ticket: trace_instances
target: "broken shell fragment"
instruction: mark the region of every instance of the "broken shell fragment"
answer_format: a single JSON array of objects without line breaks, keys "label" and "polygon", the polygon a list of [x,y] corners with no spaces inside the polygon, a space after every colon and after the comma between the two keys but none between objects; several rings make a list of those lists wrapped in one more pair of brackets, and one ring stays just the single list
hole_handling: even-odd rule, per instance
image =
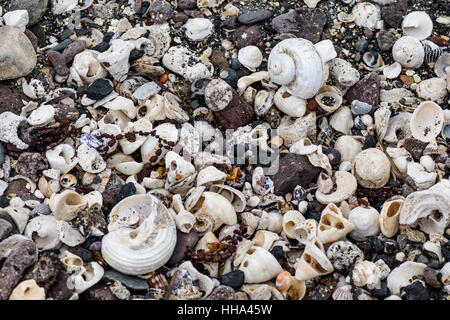
[{"label": "broken shell fragment", "polygon": [[345,218],[344,217],[341,211],[335,204],[331,203],[332,204],[328,204],[322,212],[317,235],[318,238],[323,244],[336,241],[344,237],[354,229],[354,225]]},{"label": "broken shell fragment", "polygon": [[86,208],[87,204],[82,196],[76,192],[72,190],[66,190],[59,194],[52,194],[49,202],[49,206],[53,214],[56,218],[60,220],[69,221],[77,217],[78,213],[85,208]]},{"label": "broken shell fragment", "polygon": [[277,107],[283,112],[290,116],[295,117],[302,117],[306,113],[306,109],[307,101],[303,99],[296,97],[292,95],[287,91],[285,87],[280,87],[277,91],[274,97],[274,102]]},{"label": "broken shell fragment", "polygon": [[239,269],[244,272],[245,283],[260,283],[271,280],[277,276],[282,270],[281,266],[272,254],[266,250],[262,248],[257,246],[253,246],[248,250],[241,263]]},{"label": "broken shell fragment", "polygon": [[191,40],[196,41],[205,39],[211,35],[213,31],[214,27],[213,23],[208,19],[204,18],[191,18],[185,23],[184,28],[186,29],[185,33],[187,37]]},{"label": "broken shell fragment", "polygon": [[314,239],[306,245],[305,249],[299,261],[294,266],[296,270],[295,277],[298,280],[309,280],[315,278],[319,276],[324,275],[331,273],[334,269],[331,263],[325,254],[325,250],[323,245],[318,239]]},{"label": "broken shell fragment", "polygon": [[423,275],[424,270],[427,266],[424,264],[410,261],[406,261],[399,266],[393,269],[387,278],[387,286],[392,294],[400,294],[400,290],[404,287],[410,285],[413,279]]},{"label": "broken shell fragment", "polygon": [[343,201],[348,199],[356,190],[357,186],[357,182],[355,178],[351,173],[344,171],[336,171],[334,178],[336,186],[335,191],[328,194],[325,194],[317,190],[315,195],[318,202],[324,204],[335,203],[339,203]]},{"label": "broken shell fragment", "polygon": [[29,279],[31,280],[26,280],[21,282],[15,287],[10,296],[8,300],[45,300],[45,289],[39,286],[34,279]]},{"label": "broken shell fragment", "polygon": [[379,216],[379,221],[381,232],[383,235],[389,238],[395,235],[399,229],[399,222],[400,214],[404,200],[402,199],[395,199],[397,200],[387,201],[384,203]]},{"label": "broken shell fragment", "polygon": [[447,95],[447,84],[445,80],[440,78],[430,78],[419,83],[416,90],[418,96],[423,99],[432,101],[438,104],[442,104],[444,100]]},{"label": "broken shell fragment", "polygon": [[388,66],[385,66],[383,69],[383,74],[386,78],[390,79],[394,79],[398,77],[400,74],[402,70],[402,67],[400,63],[398,62],[394,62],[394,63]]},{"label": "broken shell fragment", "polygon": [[429,142],[440,134],[443,125],[444,119],[443,111],[441,107],[435,103],[430,101],[427,101],[422,103],[415,109],[411,118],[410,125],[410,129],[413,137],[423,142]]},{"label": "broken shell fragment", "polygon": [[379,20],[381,20],[381,16],[379,7],[371,3],[367,2],[361,2],[354,6],[352,12],[355,18],[356,25],[374,30],[377,25]]},{"label": "broken shell fragment", "polygon": [[221,195],[214,192],[203,192],[202,196],[203,200],[201,207],[195,212],[196,222],[193,228],[199,232],[203,232],[210,229],[213,232],[217,230],[217,229],[224,224],[228,225],[232,225],[237,223],[237,219],[236,212],[232,205],[226,198]]}]

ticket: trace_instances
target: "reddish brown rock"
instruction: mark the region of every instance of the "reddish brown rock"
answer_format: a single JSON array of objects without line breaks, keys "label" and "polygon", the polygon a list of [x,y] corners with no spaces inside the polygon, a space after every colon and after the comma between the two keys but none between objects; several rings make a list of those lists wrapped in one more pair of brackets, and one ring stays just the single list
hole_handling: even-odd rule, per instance
[{"label": "reddish brown rock", "polygon": [[371,112],[374,112],[377,107],[378,107],[380,94],[380,78],[378,74],[374,72],[371,72],[349,89],[345,97],[350,105],[354,100],[358,100],[372,105],[372,109]]}]

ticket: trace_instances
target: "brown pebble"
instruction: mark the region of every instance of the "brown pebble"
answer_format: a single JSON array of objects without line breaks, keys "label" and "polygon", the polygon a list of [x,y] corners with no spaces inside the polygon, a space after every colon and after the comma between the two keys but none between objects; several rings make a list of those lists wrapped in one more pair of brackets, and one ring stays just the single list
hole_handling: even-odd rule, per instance
[{"label": "brown pebble", "polygon": [[404,75],[400,75],[400,80],[405,84],[409,86],[410,85],[414,83],[414,81],[413,77],[408,76]]}]

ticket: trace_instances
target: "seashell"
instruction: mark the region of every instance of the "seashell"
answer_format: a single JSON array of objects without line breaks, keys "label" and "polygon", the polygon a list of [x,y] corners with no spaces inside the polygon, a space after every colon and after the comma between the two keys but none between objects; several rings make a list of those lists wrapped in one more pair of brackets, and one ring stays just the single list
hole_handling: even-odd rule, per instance
[{"label": "seashell", "polygon": [[353,300],[353,296],[352,287],[351,285],[342,285],[344,286],[337,287],[333,293],[332,292],[332,296],[333,300]]},{"label": "seashell", "polygon": [[319,105],[322,109],[328,113],[336,111],[342,104],[342,99],[343,101],[342,95],[338,89],[334,87],[329,86],[325,86],[320,89],[318,93],[315,97],[315,100]]},{"label": "seashell", "polygon": [[362,241],[367,239],[369,237],[378,235],[380,233],[379,218],[379,213],[375,208],[371,207],[366,207],[358,206],[350,211],[348,219],[356,228],[350,233],[350,237],[358,241]]},{"label": "seashell", "polygon": [[[187,295],[189,298],[189,294],[183,291],[193,292],[191,291],[200,291],[198,298],[203,299],[207,297],[213,290],[215,285],[213,281],[207,276],[201,273],[194,267],[190,261],[186,261],[181,264],[178,268],[177,272],[181,272],[181,277],[188,281],[183,281],[179,284],[175,284],[175,288],[180,285],[182,286],[176,290],[182,291],[178,294],[181,300],[185,300]],[[176,295],[172,295],[170,293],[173,288],[169,288],[169,300],[177,299]],[[175,278],[175,276],[171,279]],[[184,284],[188,284],[187,286]]]},{"label": "seashell", "polygon": [[420,164],[424,167],[426,171],[430,172],[434,171],[435,167],[435,165],[434,161],[432,157],[428,155],[425,155],[420,158]]},{"label": "seashell", "polygon": [[308,280],[324,275],[328,274],[334,271],[334,269],[331,263],[326,256],[324,246],[318,239],[314,239],[307,244],[303,253],[300,259],[296,263],[294,267],[296,269],[295,278],[302,281]]},{"label": "seashell", "polygon": [[202,63],[200,59],[197,57],[190,51],[186,48],[181,46],[174,46],[176,47],[171,47],[163,57],[162,61],[164,66],[171,71],[180,75],[184,77],[188,81],[192,82],[201,79],[207,79],[212,77],[213,73],[213,67],[211,63],[208,67]]},{"label": "seashell", "polygon": [[340,22],[347,23],[351,23],[355,21],[355,15],[352,13],[347,13],[342,11],[338,13],[337,17]]},{"label": "seashell", "polygon": [[184,25],[186,37],[194,41],[202,40],[208,38],[212,34],[214,29],[214,25],[209,19],[203,18],[192,18],[187,20],[187,21]]},{"label": "seashell", "polygon": [[322,212],[321,217],[319,224],[318,232],[317,237],[323,244],[336,241],[344,237],[354,229],[354,225],[345,218],[339,208],[335,204],[329,203]]},{"label": "seashell", "polygon": [[209,229],[213,232],[217,230],[221,226],[224,224],[228,225],[232,225],[237,223],[237,218],[236,213],[233,207],[229,201],[224,197],[219,194],[212,192],[203,192],[202,197],[204,199],[199,209],[195,213],[196,218],[196,222],[193,228],[198,232],[203,232]]},{"label": "seashell", "polygon": [[252,177],[252,183],[253,191],[256,193],[260,195],[265,195],[270,192],[273,187],[273,181],[268,177],[264,175],[264,172],[262,167],[256,167],[254,171]]},{"label": "seashell", "polygon": [[44,126],[51,122],[53,119],[55,114],[55,110],[53,106],[44,104],[42,104],[42,105],[31,113],[27,120],[30,125],[33,126]]},{"label": "seashell", "polygon": [[107,159],[107,166],[110,167],[114,167],[119,164],[125,162],[130,162],[134,161],[134,158],[132,156],[123,154],[124,153],[119,152],[112,155],[112,156]]},{"label": "seashell", "polygon": [[353,7],[352,13],[355,17],[355,24],[361,27],[367,28],[373,30],[374,30],[377,25],[379,20],[381,20],[381,15],[379,7],[371,3],[367,2],[361,2]]},{"label": "seashell", "polygon": [[378,52],[371,50],[364,53],[362,59],[364,66],[364,68],[370,71],[377,71],[381,70],[384,66],[384,62],[381,55]]},{"label": "seashell", "polygon": [[308,138],[302,138],[291,146],[289,149],[289,152],[298,154],[303,155],[311,154],[312,153],[316,152],[317,148],[317,145],[312,144],[311,140]]},{"label": "seashell", "polygon": [[444,100],[447,95],[447,83],[444,79],[440,78],[430,78],[419,83],[416,90],[418,97],[419,97],[425,100],[430,100],[435,102],[438,104],[442,104]]},{"label": "seashell", "polygon": [[14,288],[9,297],[9,300],[46,300],[45,295],[45,289],[39,286],[34,279],[28,279],[30,280],[25,280],[21,282]]},{"label": "seashell", "polygon": [[302,117],[306,113],[306,109],[307,101],[303,99],[294,96],[289,93],[285,87],[280,87],[277,91],[274,97],[274,103],[278,108],[280,110],[288,115],[292,117]]},{"label": "seashell", "polygon": [[282,221],[283,217],[278,211],[274,210],[269,212],[264,211],[260,217],[259,225],[258,225],[257,229],[270,231],[273,232],[277,233],[281,232],[282,228]]},{"label": "seashell", "polygon": [[296,239],[298,236],[296,228],[305,220],[304,216],[298,211],[294,210],[288,210],[283,216],[283,230],[287,237],[291,239]]},{"label": "seashell", "polygon": [[370,148],[364,150],[357,155],[353,162],[352,172],[355,176],[359,184],[366,188],[372,188],[374,189],[383,187],[389,180],[391,166],[389,160],[385,154],[378,149],[374,148]]},{"label": "seashell", "polygon": [[[166,155],[167,151],[165,148],[159,148],[158,143],[159,145],[160,139],[164,139],[167,141],[175,144],[178,139],[178,131],[175,125],[170,123],[163,123],[154,128],[155,136],[149,135],[141,147],[141,152],[142,160],[144,163],[149,161],[154,155],[158,158],[154,161],[152,159],[152,162],[156,163]],[[157,157],[156,154],[158,150],[162,150],[161,154]],[[159,136],[159,138],[156,137]]]},{"label": "seashell", "polygon": [[114,99],[102,105],[104,107],[111,110],[119,110],[123,112],[128,118],[133,119],[136,117],[137,113],[137,109],[136,109],[132,100],[121,96],[119,96]]},{"label": "seashell", "polygon": [[77,179],[74,175],[70,174],[63,174],[60,179],[60,183],[63,188],[69,188],[75,186],[77,183]]},{"label": "seashell", "polygon": [[271,280],[279,274],[282,270],[282,268],[274,256],[269,252],[261,247],[253,246],[247,251],[241,264],[240,265],[239,270],[244,272],[245,283],[260,283]]},{"label": "seashell", "polygon": [[156,197],[149,195],[134,195],[126,198],[119,202],[110,212],[109,217],[108,233],[103,237],[102,242],[101,253],[106,262],[115,269],[123,273],[133,275],[142,275],[147,274],[157,269],[166,263],[170,258],[175,247],[176,241],[176,225],[171,215],[165,206]]},{"label": "seashell", "polygon": [[352,115],[351,109],[345,106],[341,106],[337,111],[333,113],[330,119],[330,124],[332,128],[347,135],[351,133],[351,129],[354,125]]},{"label": "seashell", "polygon": [[263,58],[263,56],[259,48],[255,46],[248,46],[241,48],[238,53],[238,59],[241,64],[248,69],[253,72],[255,72],[257,68],[261,65]]},{"label": "seashell", "polygon": [[443,259],[441,247],[440,245],[430,241],[428,241],[424,243],[423,246],[424,251],[434,254],[437,258],[440,264],[441,262],[442,264]]},{"label": "seashell", "polygon": [[237,91],[239,95],[241,95],[246,91],[249,86],[256,82],[261,82],[265,80],[269,81],[269,73],[266,71],[261,71],[253,73],[250,75],[239,78],[237,85]]},{"label": "seashell", "polygon": [[76,192],[72,190],[66,190],[59,194],[52,194],[52,195],[48,204],[54,216],[59,220],[69,221],[77,217],[78,213],[82,210],[86,208],[87,204],[85,200],[81,195]]},{"label": "seashell", "polygon": [[103,65],[108,71],[115,80],[120,82],[126,79],[130,67],[129,60],[129,56],[131,52],[135,47],[133,43],[121,40],[122,39],[116,39],[111,41],[111,45],[108,50],[99,54],[97,58]]},{"label": "seashell", "polygon": [[325,194],[317,190],[315,195],[318,202],[324,204],[335,203],[339,203],[347,199],[355,192],[357,187],[357,183],[355,178],[352,174],[345,171],[336,171],[334,178],[336,186],[336,189],[333,193]]},{"label": "seashell", "polygon": [[430,101],[427,101],[422,103],[415,109],[410,122],[410,127],[411,133],[414,138],[419,140],[423,142],[429,142],[438,136],[442,130],[444,118],[443,111],[441,107],[435,103]]},{"label": "seashell", "polygon": [[345,87],[350,87],[357,83],[360,79],[360,75],[357,69],[353,68],[351,64],[345,60],[338,58],[334,58],[329,63],[330,73],[335,80],[337,81],[340,86]]},{"label": "seashell", "polygon": [[404,36],[395,42],[392,48],[392,54],[395,61],[400,63],[403,67],[410,68],[416,68],[420,67],[423,63],[424,59],[424,50],[423,46],[420,41],[415,38],[408,36]]},{"label": "seashell", "polygon": [[356,245],[349,241],[345,240],[335,242],[329,246],[327,252],[327,256],[333,264],[334,268],[340,271],[345,271],[352,267],[355,262],[364,260],[364,255],[362,251]]},{"label": "seashell", "polygon": [[70,247],[74,247],[81,244],[81,243],[85,242],[86,238],[80,232],[67,222],[62,220],[57,220],[56,225],[56,229],[58,233],[58,237],[61,242],[66,245]]},{"label": "seashell", "polygon": [[275,285],[277,289],[281,292],[285,292],[286,291],[291,287],[293,281],[291,274],[287,271],[282,271],[277,275]]},{"label": "seashell", "polygon": [[384,140],[391,143],[396,143],[400,140],[405,139],[411,137],[410,123],[412,116],[409,112],[399,112],[398,114],[390,119],[388,125]]},{"label": "seashell", "polygon": [[402,208],[404,201],[403,199],[395,199],[397,200],[387,201],[384,203],[379,216],[379,221],[381,233],[388,238],[392,237],[396,234],[399,229],[399,219]]},{"label": "seashell", "polygon": [[[136,101],[144,100],[148,99],[152,96],[159,93],[161,89],[154,81],[152,81],[143,84],[128,94],[127,98],[132,98]],[[135,81],[131,83],[130,82],[127,84],[132,85],[134,82],[137,86],[138,82],[136,80]],[[132,79],[127,79],[124,83],[127,81],[134,80]],[[125,85],[123,89],[127,88]]]},{"label": "seashell", "polygon": [[364,261],[360,261],[356,263],[352,271],[352,277],[354,286],[360,287],[367,286],[368,289],[373,289],[379,286],[381,279],[381,272],[375,263],[366,260]]},{"label": "seashell", "polygon": [[46,152],[46,157],[48,161],[51,168],[58,170],[63,174],[67,173],[73,169],[76,165],[78,163],[78,159],[75,155],[75,151],[73,147],[68,144],[61,144]]},{"label": "seashell", "polygon": [[67,280],[67,288],[72,289],[78,294],[82,293],[97,283],[101,280],[104,274],[104,270],[99,263],[95,262],[91,262],[86,264],[82,267],[80,271],[70,276]]},{"label": "seashell", "polygon": [[210,191],[217,193],[221,195],[227,199],[232,205],[234,207],[235,211],[239,213],[244,211],[246,206],[246,199],[243,193],[240,191],[230,186],[223,184],[214,184],[210,187]]},{"label": "seashell", "polygon": [[[144,132],[152,132],[152,125],[150,121],[144,118],[142,118],[133,123],[130,122],[127,127],[124,131],[125,131],[124,137],[119,142],[123,152],[128,155],[133,153],[141,147],[147,138],[145,135],[135,134],[141,131]],[[127,138],[126,133],[135,133],[132,139]]]},{"label": "seashell", "polygon": [[[111,124],[118,125],[122,131],[125,131],[128,125],[130,125],[131,119],[123,112],[119,110],[109,110],[107,114],[97,123],[99,128],[102,129],[104,125]],[[93,147],[92,145],[89,146]]]},{"label": "seashell", "polygon": [[166,168],[168,169],[166,182],[165,184],[165,188],[171,191],[185,193],[191,186],[196,176],[195,173],[195,168],[190,162],[186,160],[175,152],[169,151],[166,156]]},{"label": "seashell", "polygon": [[326,170],[329,175],[333,174],[332,173],[332,168],[328,156],[323,153],[322,150],[322,145],[319,145],[319,146],[316,152],[307,155],[309,161],[313,166],[322,168]]},{"label": "seashell", "polygon": [[97,59],[99,53],[95,51],[85,50],[75,56],[72,65],[70,69],[70,77],[76,79],[80,79],[81,83],[90,84],[96,80],[107,76],[107,72],[102,65]]},{"label": "seashell", "polygon": [[381,107],[376,110],[374,114],[375,118],[375,124],[376,132],[378,136],[379,139],[384,139],[388,129],[389,120],[390,118],[391,112],[389,108],[383,107]]},{"label": "seashell", "polygon": [[265,90],[260,90],[255,96],[254,102],[255,112],[257,115],[261,116],[267,113],[267,112],[273,104],[274,95],[273,92]]},{"label": "seashell", "polygon": [[175,217],[175,222],[178,230],[185,233],[189,233],[192,229],[195,223],[195,216],[191,213],[189,211],[182,209]]},{"label": "seashell", "polygon": [[51,215],[41,215],[30,219],[25,229],[24,235],[30,238],[35,242],[38,249],[43,251],[57,249],[61,245],[56,228],[56,218]]},{"label": "seashell", "polygon": [[[226,175],[227,174],[213,166],[208,166],[200,171],[197,175],[197,186],[201,186],[206,185],[204,186],[208,187],[213,184],[222,184],[226,181]],[[193,165],[192,168],[194,168]]]},{"label": "seashell", "polygon": [[[208,232],[204,234],[204,235],[197,243],[194,249],[195,251],[200,252],[209,252],[210,250],[210,246],[213,244],[217,244],[219,241],[215,235],[211,232]],[[218,277],[219,268],[219,264],[216,262],[206,262],[201,264],[203,265],[203,266],[208,272],[211,277]]]},{"label": "seashell", "polygon": [[400,294],[400,289],[411,284],[413,280],[419,276],[423,276],[424,270],[426,268],[426,264],[409,261],[406,261],[399,266],[393,269],[387,278],[387,286],[391,294]]},{"label": "seashell", "polygon": [[289,300],[302,300],[304,297],[306,293],[306,286],[305,281],[300,281],[295,278],[292,278],[292,283],[291,287],[288,290],[286,295]]},{"label": "seashell", "polygon": [[366,114],[370,112],[372,108],[372,105],[358,100],[353,100],[351,104],[351,110],[353,114],[357,115],[361,115]]},{"label": "seashell", "polygon": [[432,33],[433,27],[433,23],[430,17],[426,12],[422,11],[413,11],[404,17],[402,22],[401,27],[404,33],[408,36],[414,37],[418,40],[424,40],[428,38]]},{"label": "seashell", "polygon": [[434,67],[434,71],[437,76],[443,79],[447,79],[448,80],[449,69],[448,68],[450,64],[450,53],[448,52],[444,52],[437,60]]},{"label": "seashell", "polygon": [[402,70],[402,67],[400,63],[398,62],[394,62],[394,63],[388,66],[385,66],[383,69],[383,75],[388,79],[393,79],[397,78],[400,74]]},{"label": "seashell", "polygon": [[84,171],[91,173],[99,173],[103,171],[106,167],[106,163],[102,157],[96,149],[92,148],[85,144],[83,144],[78,147],[77,152],[78,158],[78,162]]},{"label": "seashell", "polygon": [[414,227],[419,226],[420,230],[429,234],[436,233],[443,234],[449,222],[450,206],[449,197],[448,197],[450,190],[450,183],[448,179],[442,179],[441,181],[427,190],[412,192],[405,200],[400,213],[400,224],[405,224]]},{"label": "seashell", "polygon": [[130,176],[137,174],[143,169],[144,165],[135,161],[128,161],[130,162],[125,162],[117,164],[114,168],[121,173],[125,175]]},{"label": "seashell", "polygon": [[357,155],[361,152],[362,148],[362,143],[357,140],[353,137],[349,136],[341,136],[336,140],[334,149],[335,148],[340,153],[341,157],[341,161],[348,161],[353,162],[353,161]]},{"label": "seashell", "polygon": [[270,250],[273,245],[274,241],[280,240],[280,236],[276,233],[265,230],[258,230],[254,236],[252,241],[254,245],[255,246],[260,247],[266,250]]},{"label": "seashell", "polygon": [[[305,99],[312,98],[323,85],[326,79],[327,75],[325,63],[337,56],[331,41],[325,40],[314,45],[309,40],[298,38],[294,39],[286,39],[277,44],[272,50],[269,56],[268,63],[268,71],[272,82],[285,86],[287,91],[293,95]],[[321,54],[325,56],[323,60]]]},{"label": "seashell", "polygon": [[407,174],[414,182],[414,184],[417,188],[419,190],[427,189],[435,184],[437,176],[437,172],[427,172],[423,166],[419,163],[411,162],[409,162],[407,166]]},{"label": "seashell", "polygon": [[321,174],[320,172],[317,182],[317,190],[318,190],[322,193],[327,194],[331,192],[333,188],[333,182],[330,177],[326,174],[322,172]]}]

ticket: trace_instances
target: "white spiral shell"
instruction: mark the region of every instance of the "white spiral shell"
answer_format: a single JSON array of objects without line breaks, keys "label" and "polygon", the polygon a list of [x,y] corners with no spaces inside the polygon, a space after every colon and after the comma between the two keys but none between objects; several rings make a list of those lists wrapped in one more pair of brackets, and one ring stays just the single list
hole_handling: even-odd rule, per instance
[{"label": "white spiral shell", "polygon": [[297,97],[308,99],[312,98],[323,85],[326,79],[327,70],[316,47],[308,40],[300,38],[293,38],[284,40],[277,44],[270,53],[268,61],[268,70],[271,81],[280,85],[284,85],[289,93]]},{"label": "white spiral shell", "polygon": [[171,256],[176,244],[176,225],[172,216],[163,203],[153,196],[149,195],[133,195],[119,202],[111,211],[109,216],[110,220],[108,227],[109,233],[103,237],[101,253],[106,262],[115,269],[123,273],[131,275],[145,275],[157,269],[166,263]]}]

